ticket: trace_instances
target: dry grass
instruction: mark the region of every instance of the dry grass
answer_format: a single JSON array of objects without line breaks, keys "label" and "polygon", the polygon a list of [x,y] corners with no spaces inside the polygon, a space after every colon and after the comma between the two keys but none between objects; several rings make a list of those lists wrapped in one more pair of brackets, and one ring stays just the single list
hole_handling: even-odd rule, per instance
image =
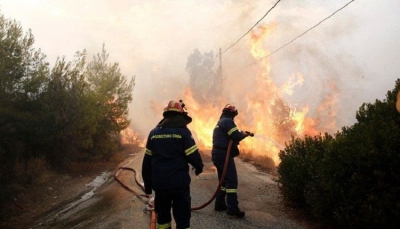
[{"label": "dry grass", "polygon": [[252,153],[254,152],[248,151],[242,151],[239,156],[239,158],[246,162],[248,162],[255,166],[256,167],[261,170],[272,174],[276,174],[276,170],[277,170],[275,163],[271,157],[265,156],[257,154]]},{"label": "dry grass", "polygon": [[25,186],[37,183],[41,183],[47,181],[50,173],[52,173],[48,165],[45,160],[46,159],[40,158],[33,158],[26,163],[26,166],[23,162],[15,164],[15,183],[18,184]]},{"label": "dry grass", "polygon": [[[260,170],[275,175],[277,175],[277,169],[275,163],[272,158],[271,158],[267,156],[263,156],[258,154],[254,154],[253,152],[249,151],[241,151],[239,157],[240,159],[253,165]],[[211,150],[207,149],[201,149],[200,151],[203,161],[211,161]]]},{"label": "dry grass", "polygon": [[106,160],[99,160],[87,162],[70,162],[68,166],[68,173],[72,176],[79,176],[85,174],[85,175],[90,174],[95,174],[105,170],[114,170],[117,164],[125,160],[128,155],[138,152],[138,150],[141,148],[136,145],[126,145],[121,145],[118,151],[114,153],[111,157]]}]

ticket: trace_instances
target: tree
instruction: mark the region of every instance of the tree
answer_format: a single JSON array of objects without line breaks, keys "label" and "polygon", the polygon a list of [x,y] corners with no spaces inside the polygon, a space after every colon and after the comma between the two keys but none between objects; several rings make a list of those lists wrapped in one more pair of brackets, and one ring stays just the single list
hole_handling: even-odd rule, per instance
[{"label": "tree", "polygon": [[210,97],[219,93],[215,91],[216,86],[215,77],[215,73],[212,69],[214,64],[213,56],[213,52],[211,51],[207,53],[201,54],[199,50],[197,48],[189,55],[186,66],[186,70],[189,74],[190,78],[190,86],[193,92],[195,97],[201,99],[206,99]]},{"label": "tree", "polygon": [[42,113],[41,117],[41,126],[38,130],[42,137],[42,142],[46,147],[46,157],[53,166],[62,167],[66,160],[74,160],[79,158],[79,149],[90,147],[90,141],[93,129],[96,124],[91,118],[94,111],[87,108],[86,103],[87,92],[85,90],[87,83],[85,79],[85,65],[86,51],[81,53],[77,51],[74,62],[66,62],[64,58],[58,59],[55,64],[49,77],[49,81],[41,98]]},{"label": "tree", "polygon": [[[5,19],[3,15],[0,15],[0,182],[2,187],[0,189],[0,205],[10,200],[15,190],[7,186],[14,181],[15,175],[15,166],[18,161],[25,161],[25,172],[27,168],[27,161],[38,151],[35,145],[36,140],[35,129],[38,123],[38,103],[40,95],[46,83],[46,77],[48,73],[48,63],[44,61],[45,55],[33,48],[34,38],[30,31],[24,34],[20,25],[11,20]],[[0,212],[0,219],[5,210],[1,205]]]},{"label": "tree", "polygon": [[[102,52],[93,57],[93,61],[89,63],[86,70],[87,78],[89,85],[89,92],[96,99],[97,111],[97,118],[98,124],[96,133],[93,139],[94,141],[94,150],[106,153],[105,150],[111,150],[115,146],[109,139],[109,135],[113,133],[118,133],[129,125],[130,121],[128,118],[128,105],[132,98],[132,92],[134,85],[134,77],[129,81],[126,77],[121,74],[119,66],[117,63],[111,64],[107,63],[109,55],[107,53],[103,44]],[[109,141],[105,141],[108,137]]]},{"label": "tree", "polygon": [[45,55],[33,48],[34,38],[30,31],[24,35],[20,25],[14,21],[5,19],[3,15],[0,15],[0,131],[1,135],[0,144],[0,151],[3,170],[12,171],[15,162],[22,153],[25,158],[29,158],[34,140],[31,135],[33,131],[30,127],[37,121],[37,117],[35,108],[39,97],[45,83],[48,72],[48,63],[44,61]]},{"label": "tree", "polygon": [[50,147],[46,156],[52,164],[57,167],[64,167],[65,162],[72,161],[79,161],[100,158],[110,155],[115,150],[117,145],[111,136],[126,128],[130,123],[128,116],[128,105],[132,98],[132,92],[134,84],[134,78],[129,83],[126,77],[121,74],[117,63],[111,64],[107,63],[108,55],[103,45],[102,54],[97,54],[89,64],[86,64],[86,51],[76,53],[74,61],[68,63],[63,59],[59,59],[52,71],[46,92],[43,97],[43,106],[46,107],[43,122],[47,122],[46,126],[51,128],[46,128],[48,142]]},{"label": "tree", "polygon": [[63,58],[58,58],[50,72],[49,65],[41,51],[33,48],[34,38],[30,31],[24,34],[20,25],[13,21],[6,19],[0,14],[0,185],[0,219],[2,216],[4,203],[11,200],[15,191],[10,184],[15,183],[25,183],[15,179],[15,168],[18,162],[24,162],[26,173],[28,162],[31,158],[45,158],[55,170],[64,168],[73,162],[78,162],[93,159],[104,159],[113,153],[117,145],[114,135],[129,126],[130,122],[128,118],[128,105],[132,98],[132,92],[134,85],[134,77],[130,80],[121,74],[117,63],[111,64],[107,63],[108,56],[103,45],[102,53],[94,57],[93,61],[88,64],[86,51],[77,52],[72,62],[68,62]]}]

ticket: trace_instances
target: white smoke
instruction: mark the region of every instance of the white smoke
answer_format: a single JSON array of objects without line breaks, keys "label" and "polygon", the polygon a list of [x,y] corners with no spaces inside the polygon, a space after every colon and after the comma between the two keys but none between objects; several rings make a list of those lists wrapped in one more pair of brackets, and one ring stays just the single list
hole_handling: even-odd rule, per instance
[{"label": "white smoke", "polygon": [[[185,69],[187,58],[196,47],[203,53],[212,50],[218,54],[219,48],[226,49],[252,27],[276,1],[205,0],[169,1],[100,1],[96,0],[80,1],[76,0],[60,1],[38,0],[34,1],[18,0],[0,0],[1,13],[20,22],[25,31],[31,28],[36,41],[35,46],[48,56],[49,63],[54,63],[58,56],[65,56],[69,61],[75,52],[87,49],[90,56],[100,51],[103,43],[110,54],[110,60],[119,63],[123,74],[129,76],[136,76],[136,85],[130,110],[133,128],[145,135],[161,119],[161,110],[155,110],[151,108],[161,108],[171,99],[177,99],[184,88],[189,82],[189,77]],[[353,124],[355,112],[362,103],[384,98],[386,91],[391,90],[400,74],[397,61],[400,57],[400,31],[398,21],[400,21],[400,2],[394,1],[356,1],[310,32],[268,58],[271,63],[271,77],[279,87],[294,74],[301,73],[304,77],[304,85],[294,88],[293,96],[285,99],[292,106],[301,106],[310,103],[310,114],[317,115],[317,107],[323,95],[337,96],[337,126]],[[333,1],[299,1],[281,1],[259,24],[277,23],[276,30],[262,42],[265,49],[272,52],[305,31],[348,2],[347,0]],[[229,99],[236,104],[244,103],[243,94],[252,93],[252,84],[249,80],[257,73],[257,64],[240,70],[244,66],[251,64],[255,61],[249,51],[248,35],[223,55],[223,65],[226,87],[229,87]],[[334,82],[336,89],[332,92],[329,83]]]}]

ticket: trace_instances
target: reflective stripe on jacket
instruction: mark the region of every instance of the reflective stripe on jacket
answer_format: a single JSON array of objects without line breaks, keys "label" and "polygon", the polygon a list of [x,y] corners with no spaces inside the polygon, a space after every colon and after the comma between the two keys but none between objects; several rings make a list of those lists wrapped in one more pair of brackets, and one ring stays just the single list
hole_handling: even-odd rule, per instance
[{"label": "reflective stripe on jacket", "polygon": [[232,156],[236,156],[239,154],[238,145],[240,141],[244,139],[247,136],[240,131],[239,131],[237,127],[232,118],[224,116],[221,116],[221,117],[216,126],[214,129],[213,136],[213,146],[212,153],[219,154],[225,154],[227,150],[229,143],[230,140],[233,140],[232,148],[231,150],[231,154]]},{"label": "reflective stripe on jacket", "polygon": [[188,163],[192,165],[195,169],[202,170],[203,164],[197,147],[190,131],[187,127],[162,127],[158,126],[151,131],[147,140],[145,156],[144,156],[142,168],[142,174],[145,185],[146,193],[151,193],[151,190],[162,189],[177,188],[186,186],[190,184],[189,166]]}]

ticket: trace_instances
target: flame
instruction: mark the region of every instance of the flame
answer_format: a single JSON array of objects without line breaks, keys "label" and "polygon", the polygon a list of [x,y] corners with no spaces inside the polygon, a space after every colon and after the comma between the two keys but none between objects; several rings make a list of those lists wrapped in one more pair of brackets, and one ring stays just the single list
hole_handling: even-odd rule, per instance
[{"label": "flame", "polygon": [[276,23],[273,23],[268,26],[262,25],[261,24],[258,28],[258,31],[251,31],[250,36],[251,42],[250,47],[251,45],[251,49],[250,51],[253,56],[255,59],[259,59],[264,57],[268,54],[267,51],[259,47],[262,45],[263,39],[264,38],[272,32],[276,25]]},{"label": "flame", "polygon": [[[322,123],[320,120],[309,117],[310,106],[300,107],[290,107],[284,100],[282,95],[292,95],[296,86],[301,87],[304,82],[304,77],[302,73],[297,73],[291,76],[282,86],[278,87],[274,82],[270,76],[271,67],[270,60],[264,57],[268,55],[269,51],[263,48],[263,39],[273,31],[276,24],[274,23],[268,26],[259,26],[257,30],[250,33],[250,51],[254,58],[259,61],[259,68],[252,80],[253,84],[251,92],[242,97],[245,102],[242,108],[234,104],[239,110],[239,115],[235,118],[235,122],[240,130],[244,130],[256,133],[254,138],[247,138],[240,142],[239,148],[243,152],[248,152],[254,155],[267,156],[273,159],[276,165],[280,163],[278,154],[280,150],[283,150],[285,142],[289,141],[292,137],[301,137],[305,135],[315,135],[319,134],[317,126],[321,129],[333,128],[336,123]],[[190,88],[186,88],[182,95],[187,106],[189,114],[193,119],[192,123],[189,126],[199,148],[211,149],[212,145],[212,136],[213,130],[220,116],[223,107],[228,103],[232,103],[226,95],[221,96],[212,101],[195,99],[196,98]],[[323,101],[322,101],[317,113],[321,115],[326,115],[327,111],[330,117],[334,117],[333,109],[327,109],[331,106],[335,106],[335,96],[331,96]],[[336,89],[333,85],[331,89]]]},{"label": "flame", "polygon": [[[277,87],[270,76],[271,65],[269,59],[262,59],[258,72],[254,77],[254,85],[252,93],[248,93],[244,98],[247,105],[243,110],[239,107],[239,115],[234,119],[239,129],[254,132],[257,137],[244,139],[239,146],[241,151],[271,157],[277,165],[279,162],[278,152],[283,148],[283,143],[288,140],[295,134],[300,134],[305,131],[304,120],[309,108],[305,108],[300,112],[294,110],[288,109],[288,107],[280,97],[282,93],[292,91],[294,86],[302,84],[304,80],[302,75],[298,74],[280,88]],[[215,104],[207,102],[200,103],[195,99],[190,89],[188,88],[182,93],[185,99],[185,103],[189,105],[189,113],[193,118],[190,128],[195,136],[198,146],[211,149],[212,145],[212,133],[221,113],[223,105],[232,101],[225,102],[225,98],[218,98]],[[273,31],[275,24],[269,26],[260,26],[258,30],[250,33],[250,52],[257,61],[270,53],[262,47],[262,42],[265,37]],[[282,128],[279,124],[287,126]],[[291,128],[293,130],[286,130]]]},{"label": "flame", "polygon": [[329,93],[325,94],[323,97],[319,107],[317,109],[317,114],[319,118],[318,126],[321,129],[332,132],[336,129],[336,122],[335,120],[338,103],[338,97],[337,99],[338,91],[335,81],[334,83],[333,81],[328,83],[328,89]]},{"label": "flame", "polygon": [[213,130],[218,120],[220,112],[217,107],[207,103],[205,104],[201,104],[194,99],[192,92],[190,88],[186,88],[183,93],[183,97],[185,98],[185,104],[190,104],[188,108],[188,114],[192,117],[193,121],[190,125],[190,129],[194,130],[192,134],[196,137],[196,143],[200,149],[211,149],[212,145],[212,138]]},{"label": "flame", "polygon": [[280,88],[280,89],[284,94],[291,95],[293,94],[294,90],[293,90],[295,86],[302,86],[304,82],[304,78],[302,74],[300,73],[295,74],[297,75],[292,75]]},{"label": "flame", "polygon": [[291,111],[291,117],[292,119],[295,123],[295,131],[300,134],[302,135],[304,132],[304,125],[306,114],[307,114],[309,110],[309,106],[308,106],[304,108],[303,108],[301,112],[296,112],[296,110],[295,109]]},{"label": "flame", "polygon": [[396,109],[400,114],[400,92],[398,92],[396,99]]},{"label": "flame", "polygon": [[144,147],[145,145],[145,140],[144,140],[140,138],[140,134],[137,132],[128,127],[129,128],[123,129],[125,130],[120,131],[120,140],[122,144],[131,144],[136,145],[140,147]]}]

